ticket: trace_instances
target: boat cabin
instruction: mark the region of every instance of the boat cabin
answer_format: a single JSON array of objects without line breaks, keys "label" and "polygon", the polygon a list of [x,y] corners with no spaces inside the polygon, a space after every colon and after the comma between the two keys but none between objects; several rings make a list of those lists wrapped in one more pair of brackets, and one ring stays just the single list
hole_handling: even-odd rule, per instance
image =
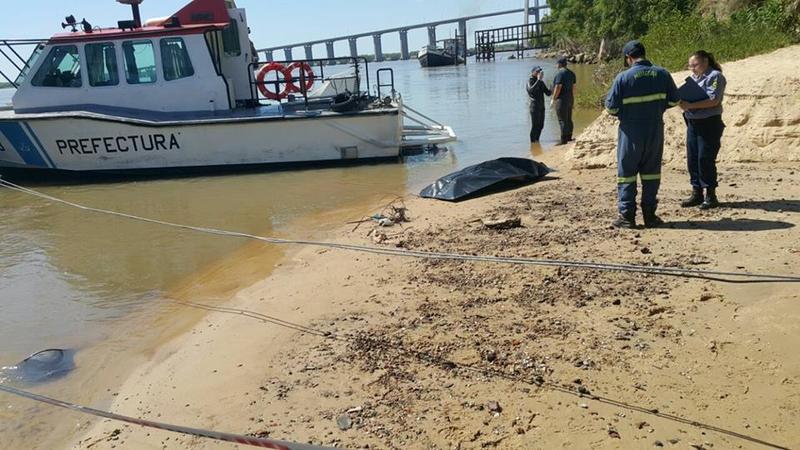
[{"label": "boat cabin", "polygon": [[116,28],[93,28],[88,22],[76,23],[70,15],[64,27],[72,27],[72,31],[55,35],[36,49],[17,80],[18,89],[13,98],[14,110],[21,113],[81,110],[126,109],[165,112],[210,112],[234,109],[248,104],[252,98],[250,65],[258,61],[248,36],[249,32],[245,10],[237,7],[234,0],[195,0],[170,17],[140,22],[138,6],[143,0],[117,0],[133,7],[134,20],[121,20]]}]

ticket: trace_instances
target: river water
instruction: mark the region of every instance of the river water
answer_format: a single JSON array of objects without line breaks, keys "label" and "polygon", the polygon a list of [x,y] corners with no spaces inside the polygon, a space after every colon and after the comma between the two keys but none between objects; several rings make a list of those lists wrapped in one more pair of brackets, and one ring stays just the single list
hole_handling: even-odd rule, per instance
[{"label": "river water", "polygon": [[[101,407],[111,404],[114,390],[134,366],[150,358],[155,347],[191,326],[201,313],[171,303],[169,299],[211,303],[225,302],[235,292],[268,275],[281,256],[281,249],[225,238],[188,233],[57,206],[7,190],[0,190],[0,367],[13,365],[29,354],[47,348],[76,348],[76,369],[66,377],[31,389],[43,394]],[[503,156],[528,157],[543,150],[528,143],[529,119],[524,85],[531,65],[543,65],[550,81],[555,71],[551,62],[526,59],[422,70],[415,60],[369,65],[373,83],[377,67],[391,67],[395,72],[395,84],[407,104],[454,128],[460,140],[438,155],[413,157],[402,163],[240,175],[76,185],[35,187],[43,192],[75,202],[180,223],[286,237],[314,235],[370,212],[371,207],[416,190],[439,176],[480,161]],[[5,448],[51,448],[64,445],[66,437],[88,418],[0,395],[0,440]],[[552,146],[560,135],[553,111],[548,111],[543,140],[545,150]],[[575,112],[577,132],[596,117],[596,111]],[[591,68],[575,67],[580,87],[591,79]],[[0,104],[9,103],[11,91],[0,91]]]}]

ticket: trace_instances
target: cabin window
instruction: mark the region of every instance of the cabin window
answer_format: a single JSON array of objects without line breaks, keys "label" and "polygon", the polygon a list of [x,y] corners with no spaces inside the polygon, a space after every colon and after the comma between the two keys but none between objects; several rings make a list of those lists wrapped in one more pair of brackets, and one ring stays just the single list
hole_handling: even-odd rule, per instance
[{"label": "cabin window", "polygon": [[162,39],[160,44],[161,48],[162,63],[163,67],[165,80],[170,81],[193,76],[195,74],[184,40],[180,38],[169,38]]},{"label": "cabin window", "polygon": [[77,46],[71,45],[53,47],[42,64],[42,65],[32,80],[32,85],[44,87],[82,87],[80,60]]},{"label": "cabin window", "polygon": [[89,84],[94,87],[111,86],[115,86],[119,84],[119,77],[115,46],[113,43],[101,43],[99,44],[89,44],[85,45],[86,60],[88,72]]},{"label": "cabin window", "polygon": [[225,53],[230,56],[241,56],[241,49],[239,33],[239,26],[237,20],[231,20],[229,26],[223,29],[222,33],[223,39],[223,45]]},{"label": "cabin window", "polygon": [[221,58],[220,39],[221,31],[211,31],[205,33],[205,38],[216,73],[221,76],[222,75]]},{"label": "cabin window", "polygon": [[144,41],[127,41],[122,44],[125,61],[125,67],[126,77],[128,84],[142,84],[155,83],[157,78],[154,47],[151,41],[148,40]]},{"label": "cabin window", "polygon": [[31,56],[28,59],[20,73],[15,81],[15,84],[20,85],[26,80],[31,70],[35,65],[44,49],[44,45],[37,45]]}]

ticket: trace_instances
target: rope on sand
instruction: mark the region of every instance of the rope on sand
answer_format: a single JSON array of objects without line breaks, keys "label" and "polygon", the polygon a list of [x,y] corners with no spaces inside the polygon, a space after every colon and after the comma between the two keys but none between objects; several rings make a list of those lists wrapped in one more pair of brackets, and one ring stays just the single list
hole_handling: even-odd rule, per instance
[{"label": "rope on sand", "polygon": [[20,397],[62,408],[71,410],[86,414],[155,429],[232,443],[276,450],[333,450],[331,448],[275,440],[187,427],[135,418],[71,403],[17,389],[0,383],[0,391]]}]

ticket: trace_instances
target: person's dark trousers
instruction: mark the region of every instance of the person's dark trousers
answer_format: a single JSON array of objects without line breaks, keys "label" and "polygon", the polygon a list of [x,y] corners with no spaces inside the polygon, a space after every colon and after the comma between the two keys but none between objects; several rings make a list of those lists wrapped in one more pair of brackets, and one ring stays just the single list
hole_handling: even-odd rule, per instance
[{"label": "person's dark trousers", "polygon": [[627,217],[634,217],[636,213],[637,175],[642,178],[642,195],[641,204],[644,214],[655,214],[658,203],[657,197],[660,186],[664,139],[664,126],[661,120],[655,121],[621,121],[619,126],[617,155],[618,161],[618,206],[620,215]]},{"label": "person's dark trousers", "polygon": [[714,189],[718,186],[716,161],[721,145],[721,139],[725,126],[720,115],[704,119],[687,119],[687,162],[691,185],[697,189],[709,188]]},{"label": "person's dark trousers", "polygon": [[572,117],[573,104],[572,100],[564,100],[560,99],[556,101],[556,114],[557,114],[561,130],[561,143],[566,143],[572,139],[573,129],[574,127]]},{"label": "person's dark trousers", "polygon": [[532,126],[530,134],[530,142],[538,142],[540,139],[542,131],[544,127],[545,116],[545,112],[544,105],[538,106],[531,105],[530,111],[531,117]]}]

